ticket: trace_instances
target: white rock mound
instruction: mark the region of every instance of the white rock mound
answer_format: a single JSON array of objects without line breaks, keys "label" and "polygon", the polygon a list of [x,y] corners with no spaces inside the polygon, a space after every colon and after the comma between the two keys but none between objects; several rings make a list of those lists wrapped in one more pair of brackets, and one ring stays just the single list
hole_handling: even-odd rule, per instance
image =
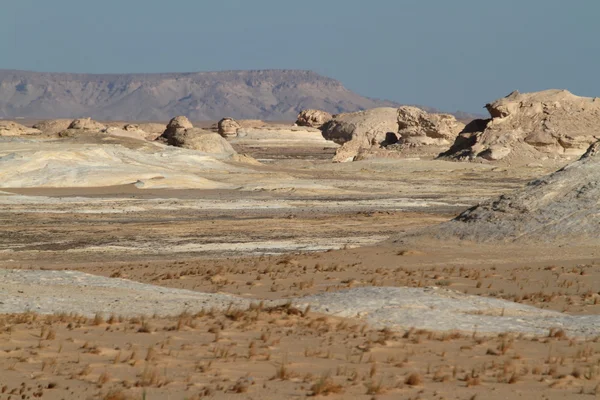
[{"label": "white rock mound", "polygon": [[208,176],[215,176],[217,172],[237,170],[225,163],[232,157],[225,155],[209,154],[143,141],[133,141],[123,138],[112,138],[110,142],[95,140],[96,136],[80,136],[41,143],[33,140],[4,141],[0,150],[0,187],[10,188],[61,187],[98,187],[130,184],[134,184],[139,188],[183,188],[206,189],[233,189],[237,187],[200,176],[203,172]]},{"label": "white rock mound", "polygon": [[581,155],[589,145],[600,138],[600,99],[576,96],[565,90],[547,90],[545,91],[521,94],[517,90],[506,97],[486,105],[491,119],[473,121],[459,135],[451,148],[440,156],[447,159],[478,161],[490,161],[516,165],[525,165],[551,159],[563,164],[575,157]]}]

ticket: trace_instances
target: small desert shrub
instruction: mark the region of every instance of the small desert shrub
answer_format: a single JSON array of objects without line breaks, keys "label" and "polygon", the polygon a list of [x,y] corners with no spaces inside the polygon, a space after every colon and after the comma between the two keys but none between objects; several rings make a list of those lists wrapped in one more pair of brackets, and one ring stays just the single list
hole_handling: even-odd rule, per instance
[{"label": "small desert shrub", "polygon": [[417,386],[422,384],[423,380],[421,375],[417,373],[411,373],[405,380],[405,384],[406,384],[410,386]]}]

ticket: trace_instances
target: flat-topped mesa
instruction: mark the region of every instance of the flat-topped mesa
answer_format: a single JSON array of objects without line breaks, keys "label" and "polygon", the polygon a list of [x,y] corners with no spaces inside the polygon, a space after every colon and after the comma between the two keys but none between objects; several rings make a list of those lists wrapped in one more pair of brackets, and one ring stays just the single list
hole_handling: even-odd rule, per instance
[{"label": "flat-topped mesa", "polygon": [[221,136],[225,138],[229,138],[236,137],[239,128],[242,126],[232,118],[228,117],[225,117],[218,122],[218,132]]},{"label": "flat-topped mesa", "polygon": [[321,128],[322,126],[333,118],[332,114],[324,111],[313,109],[306,109],[299,113],[296,121],[296,125],[309,127],[316,128]]},{"label": "flat-topped mesa", "polygon": [[532,181],[522,189],[484,202],[463,212],[453,220],[440,226],[437,231],[444,236],[448,235],[475,241],[526,241],[560,242],[591,241],[600,244],[600,157],[600,140],[588,147],[587,151],[577,160],[549,175]]},{"label": "flat-topped mesa", "polygon": [[541,92],[525,93],[513,92],[507,96],[486,105],[491,118],[486,120],[476,120],[465,127],[449,150],[439,155],[445,159],[501,163],[515,165],[537,164],[545,161],[563,165],[584,152],[590,144],[600,138],[600,98],[579,97],[565,90],[546,90]]}]

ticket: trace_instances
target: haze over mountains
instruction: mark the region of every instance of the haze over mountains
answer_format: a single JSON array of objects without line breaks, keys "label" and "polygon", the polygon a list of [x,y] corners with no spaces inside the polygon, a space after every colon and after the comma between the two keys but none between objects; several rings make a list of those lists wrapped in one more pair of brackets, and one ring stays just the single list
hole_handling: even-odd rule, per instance
[{"label": "haze over mountains", "polygon": [[[0,118],[66,118],[89,117],[102,120],[165,120],[177,115],[185,115],[194,120],[215,120],[227,116],[240,119],[293,120],[301,110],[309,108],[321,109],[332,113],[349,112],[384,106],[399,106],[395,102],[368,98],[348,90],[338,81],[310,71],[296,70],[271,70],[144,74],[101,74],[46,73],[10,70],[0,70]],[[470,118],[464,113],[458,113],[461,118]],[[436,111],[426,107],[430,111]]]}]

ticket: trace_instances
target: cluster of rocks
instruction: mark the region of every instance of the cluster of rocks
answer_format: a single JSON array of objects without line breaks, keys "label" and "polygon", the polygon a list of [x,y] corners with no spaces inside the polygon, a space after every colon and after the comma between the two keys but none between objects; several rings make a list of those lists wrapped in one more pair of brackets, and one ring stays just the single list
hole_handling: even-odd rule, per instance
[{"label": "cluster of rocks", "polygon": [[316,110],[304,110],[299,115],[295,124],[320,128],[325,139],[330,140],[341,145],[333,159],[334,162],[343,162],[378,156],[387,157],[409,152],[418,156],[437,154],[447,148],[454,140],[464,126],[453,115],[429,113],[416,107],[404,106],[399,108],[385,107],[371,109],[363,111],[333,115]]},{"label": "cluster of rocks", "polygon": [[465,126],[451,114],[429,113],[417,107],[409,106],[376,108],[358,112],[333,115],[322,111],[310,109],[299,113],[296,124],[300,126],[319,128],[326,139],[341,145],[332,161],[341,162],[374,157],[416,156],[436,157],[447,160],[489,162],[516,165],[538,165],[546,160],[563,165],[583,153],[588,146],[600,138],[600,99],[576,96],[565,90],[548,90],[539,92],[522,94],[516,91],[507,96],[486,105],[491,118],[475,120]]}]

